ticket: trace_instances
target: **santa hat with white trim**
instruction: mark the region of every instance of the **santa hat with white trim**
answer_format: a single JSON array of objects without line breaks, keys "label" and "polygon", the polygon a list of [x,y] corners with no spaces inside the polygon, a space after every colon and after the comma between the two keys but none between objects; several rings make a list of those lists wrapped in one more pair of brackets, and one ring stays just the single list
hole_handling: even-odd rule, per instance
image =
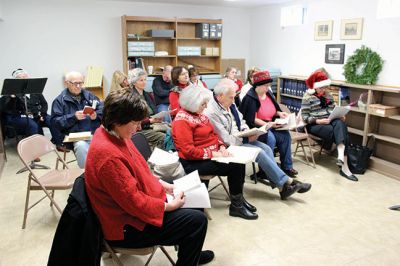
[{"label": "santa hat with white trim", "polygon": [[328,76],[326,72],[322,70],[317,70],[309,76],[309,78],[305,81],[308,88],[307,91],[307,93],[312,94],[314,94],[316,88],[320,88],[328,86],[331,84],[331,81]]}]

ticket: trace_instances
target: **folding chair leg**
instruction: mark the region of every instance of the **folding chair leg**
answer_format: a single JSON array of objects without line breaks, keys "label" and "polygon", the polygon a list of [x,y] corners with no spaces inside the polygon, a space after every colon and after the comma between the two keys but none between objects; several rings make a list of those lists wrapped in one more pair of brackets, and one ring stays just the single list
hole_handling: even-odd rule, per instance
[{"label": "folding chair leg", "polygon": [[297,143],[295,151],[293,155],[294,156],[296,156],[298,149],[299,145],[299,141],[297,141]]},{"label": "folding chair leg", "polygon": [[307,138],[308,145],[310,152],[311,157],[313,164],[313,168],[316,168],[315,160],[314,157],[311,145],[309,138]]},{"label": "folding chair leg", "polygon": [[28,212],[29,199],[30,195],[30,179],[28,180],[27,191],[25,205],[24,211],[24,215],[23,220],[22,229],[25,229],[26,225],[27,216]]},{"label": "folding chair leg", "polygon": [[257,179],[257,175],[255,166],[255,162],[252,162],[253,174],[254,182],[256,185],[258,180]]},{"label": "folding chair leg", "polygon": [[300,146],[301,144],[302,151],[305,157],[306,161],[308,165],[310,164],[307,153],[306,153],[303,143],[303,141],[300,141]]},{"label": "folding chair leg", "polygon": [[148,259],[145,264],[145,266],[148,266],[156,251],[157,251],[157,247],[150,255]]},{"label": "folding chair leg", "polygon": [[[53,191],[50,193],[53,199],[54,199],[55,190],[51,190]],[[53,203],[51,200],[50,202],[50,207],[54,206],[53,205]]]},{"label": "folding chair leg", "polygon": [[161,251],[163,252],[173,266],[174,266],[176,265],[174,261],[170,256],[163,246],[160,246]]}]

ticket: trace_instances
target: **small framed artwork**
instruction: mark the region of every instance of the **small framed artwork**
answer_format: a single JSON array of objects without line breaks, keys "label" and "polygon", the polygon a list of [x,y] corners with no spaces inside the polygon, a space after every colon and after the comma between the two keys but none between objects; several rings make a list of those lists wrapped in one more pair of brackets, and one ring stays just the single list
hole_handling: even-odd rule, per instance
[{"label": "small framed artwork", "polygon": [[344,40],[359,40],[362,38],[363,22],[363,18],[357,18],[355,19],[343,19],[341,22],[341,39]]},{"label": "small framed artwork", "polygon": [[326,45],[325,54],[325,63],[330,64],[342,64],[344,63],[345,45],[346,44],[328,44],[330,45]]},{"label": "small framed artwork", "polygon": [[321,21],[315,22],[314,39],[318,41],[321,40],[331,40],[332,38],[332,32],[333,24],[333,20],[329,20],[327,21]]}]

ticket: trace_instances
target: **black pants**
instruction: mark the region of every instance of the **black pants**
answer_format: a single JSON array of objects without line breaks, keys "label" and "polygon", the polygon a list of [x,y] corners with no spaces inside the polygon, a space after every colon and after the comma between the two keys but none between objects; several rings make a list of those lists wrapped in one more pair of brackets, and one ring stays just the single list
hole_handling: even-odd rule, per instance
[{"label": "black pants", "polygon": [[124,229],[124,240],[114,241],[108,241],[111,246],[131,248],[139,248],[157,245],[163,245],[170,246],[177,245],[179,246],[177,266],[193,266],[198,265],[200,254],[206,235],[208,222],[206,216],[201,212],[197,210],[187,209],[178,209],[172,212],[166,212],[163,221],[163,225],[159,227],[147,224],[143,231],[140,231],[127,224]]},{"label": "black pants", "polygon": [[230,164],[221,163],[211,160],[188,160],[180,159],[183,167],[186,173],[190,173],[198,169],[199,175],[216,175],[227,176],[228,178],[229,191],[231,195],[236,195],[243,192],[243,188],[245,173],[245,165],[243,164],[230,163]]},{"label": "black pants", "polygon": [[307,125],[308,132],[321,138],[325,141],[323,147],[325,149],[331,149],[332,143],[336,143],[336,145],[343,143],[347,148],[348,142],[348,132],[346,124],[340,119],[335,119],[328,125],[319,125],[317,124]]}]

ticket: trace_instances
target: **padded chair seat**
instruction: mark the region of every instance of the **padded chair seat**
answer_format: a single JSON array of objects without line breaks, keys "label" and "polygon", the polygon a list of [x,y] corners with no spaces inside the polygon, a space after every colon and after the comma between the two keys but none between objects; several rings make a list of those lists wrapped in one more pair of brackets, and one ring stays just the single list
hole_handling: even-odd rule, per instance
[{"label": "padded chair seat", "polygon": [[116,253],[130,255],[147,255],[151,254],[156,251],[157,247],[158,246],[152,246],[154,247],[140,248],[127,248],[115,247],[111,247],[114,251]]}]

